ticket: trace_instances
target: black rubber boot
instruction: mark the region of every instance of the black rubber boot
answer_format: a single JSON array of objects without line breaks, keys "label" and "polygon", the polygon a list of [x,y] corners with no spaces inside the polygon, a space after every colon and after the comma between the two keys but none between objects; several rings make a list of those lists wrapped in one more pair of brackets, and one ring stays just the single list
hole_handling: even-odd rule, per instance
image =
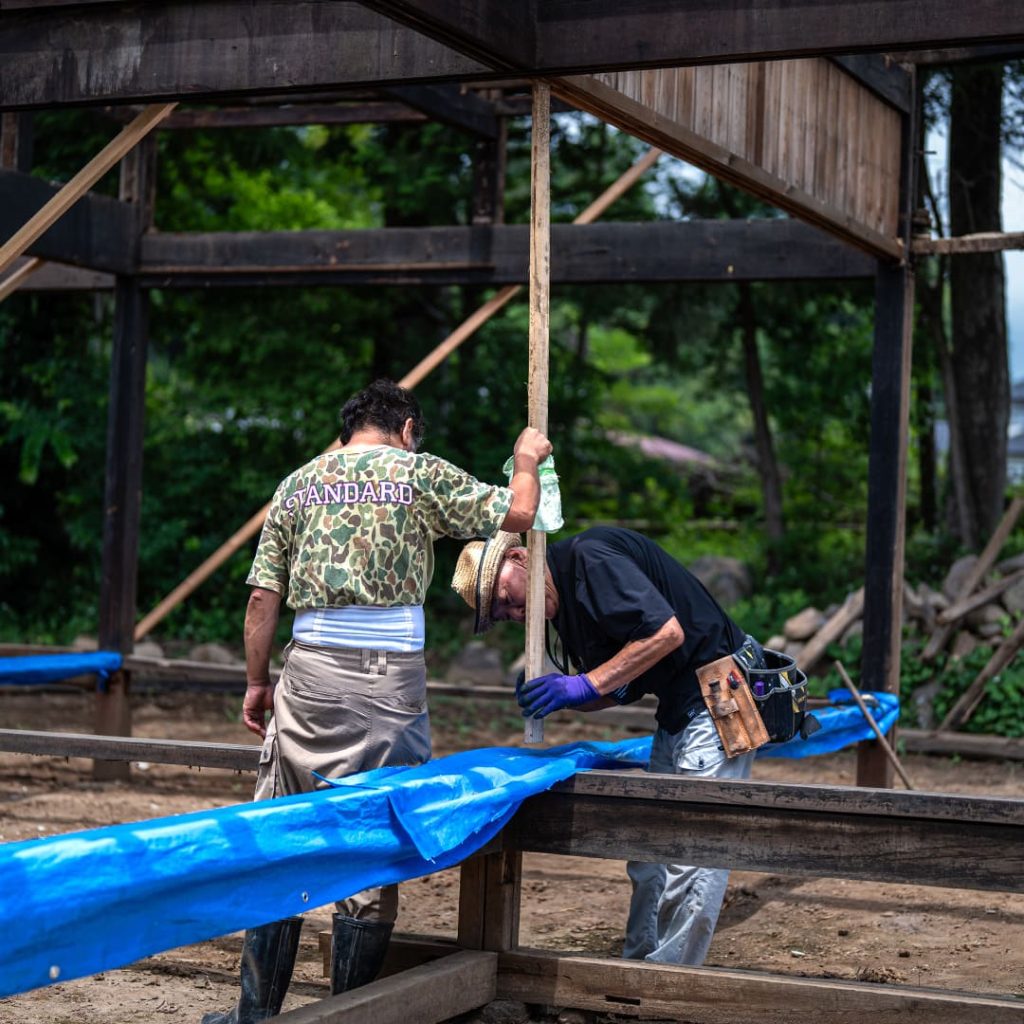
[{"label": "black rubber boot", "polygon": [[331,971],[331,994],[338,994],[367,984],[376,978],[383,964],[393,928],[393,923],[357,919],[336,912],[333,917]]},{"label": "black rubber boot", "polygon": [[256,1024],[278,1015],[290,982],[297,954],[303,917],[292,917],[246,930],[241,959],[241,993],[236,1007],[230,1011],[206,1013],[202,1019],[202,1024]]}]

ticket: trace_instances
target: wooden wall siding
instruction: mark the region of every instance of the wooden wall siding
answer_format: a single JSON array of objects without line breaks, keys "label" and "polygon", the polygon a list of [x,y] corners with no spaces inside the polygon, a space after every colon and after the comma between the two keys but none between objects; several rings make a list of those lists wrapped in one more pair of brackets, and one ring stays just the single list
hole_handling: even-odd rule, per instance
[{"label": "wooden wall siding", "polygon": [[898,255],[897,235],[901,134],[901,115],[832,61],[816,58],[770,62],[616,72],[562,79],[554,87],[568,99],[700,166],[882,255]]}]

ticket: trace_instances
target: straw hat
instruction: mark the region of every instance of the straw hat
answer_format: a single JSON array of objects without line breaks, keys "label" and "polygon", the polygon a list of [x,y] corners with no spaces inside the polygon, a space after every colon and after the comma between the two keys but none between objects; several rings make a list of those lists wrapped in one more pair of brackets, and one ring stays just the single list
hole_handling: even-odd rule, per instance
[{"label": "straw hat", "polygon": [[512,548],[523,546],[521,534],[499,531],[486,541],[472,541],[464,546],[459,556],[452,581],[452,587],[475,612],[474,633],[481,634],[490,629],[493,624],[491,614],[494,590],[505,554]]}]

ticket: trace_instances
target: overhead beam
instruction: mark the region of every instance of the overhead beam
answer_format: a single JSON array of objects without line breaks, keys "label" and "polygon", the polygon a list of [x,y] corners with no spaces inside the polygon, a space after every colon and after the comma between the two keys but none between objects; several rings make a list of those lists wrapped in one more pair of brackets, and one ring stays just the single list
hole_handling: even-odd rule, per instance
[{"label": "overhead beam", "polygon": [[441,122],[466,131],[479,138],[491,140],[497,139],[499,132],[499,122],[493,105],[472,92],[461,92],[457,85],[413,85],[384,87],[381,91],[384,95],[389,96],[435,121]]},{"label": "overhead beam", "polygon": [[187,129],[258,128],[264,127],[399,122],[422,123],[428,119],[425,114],[400,102],[365,102],[348,104],[287,104],[279,106],[253,106],[177,110],[160,127],[168,129]]},{"label": "overhead beam", "polygon": [[1024,10],[1003,0],[983,0],[976,4],[964,4],[958,0],[787,0],[735,0],[725,5],[708,0],[669,3],[659,0],[549,0],[509,4],[494,0],[469,4],[461,0],[365,0],[370,7],[492,67],[554,75],[632,68],[648,68],[896,50],[910,50],[1024,40]]},{"label": "overhead beam", "polygon": [[1024,7],[1004,0],[858,0],[735,0],[727,5],[701,0],[673,4],[658,0],[552,0],[510,3],[499,0],[374,0],[370,3],[257,0],[248,2],[172,0],[161,4],[110,2],[85,5],[16,5],[0,20],[0,108],[305,91],[360,85],[482,79],[500,74],[554,75],[897,50],[906,51],[1024,42]]},{"label": "overhead beam", "polygon": [[[144,284],[151,287],[206,287],[259,284],[363,283],[454,283],[507,284],[527,281],[529,233],[526,225],[494,225],[476,227],[195,234],[158,233],[142,236],[140,273]],[[874,264],[869,258],[798,220],[779,219],[747,221],[626,222],[552,226],[552,280],[558,283],[835,279],[873,276]]]},{"label": "overhead beam", "polygon": [[[104,196],[88,194],[81,197],[27,249],[28,255],[112,273],[130,273],[134,268],[135,215],[128,204]],[[61,189],[27,174],[0,169],[0,240],[13,236],[31,216],[56,197]]]},{"label": "overhead beam", "polygon": [[68,8],[40,6],[5,13],[0,21],[0,108],[26,108],[85,103],[142,101],[180,97],[193,99],[329,89],[357,84],[485,77],[492,70],[354,2],[253,0],[249,2],[172,0],[157,5],[113,2]]}]

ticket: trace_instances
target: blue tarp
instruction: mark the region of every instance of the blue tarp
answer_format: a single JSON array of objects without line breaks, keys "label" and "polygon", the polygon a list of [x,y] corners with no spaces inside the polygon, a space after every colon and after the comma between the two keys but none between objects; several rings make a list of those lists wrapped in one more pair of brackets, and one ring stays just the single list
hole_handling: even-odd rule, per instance
[{"label": "blue tarp", "polygon": [[[797,737],[787,742],[763,747],[757,753],[758,757],[799,758],[834,752],[863,740],[875,739],[875,735],[847,689],[836,689],[829,692],[828,699],[833,706],[814,710],[812,714],[820,723],[821,729],[807,740]],[[894,726],[899,716],[899,699],[897,695],[884,692],[866,692],[861,694],[881,731],[885,733]]]},{"label": "blue tarp", "polygon": [[0,685],[17,684],[32,685],[44,684],[80,675],[96,673],[101,681],[122,666],[122,655],[114,650],[93,652],[50,654],[0,658]]},{"label": "blue tarp", "polygon": [[414,768],[382,769],[343,779],[335,789],[0,846],[0,997],[122,966],[143,957],[328,904],[368,887],[407,880],[457,864],[493,837],[515,812],[521,800],[587,768],[642,767],[649,755],[649,737],[617,743],[579,743],[548,749],[493,748],[456,754]]}]

